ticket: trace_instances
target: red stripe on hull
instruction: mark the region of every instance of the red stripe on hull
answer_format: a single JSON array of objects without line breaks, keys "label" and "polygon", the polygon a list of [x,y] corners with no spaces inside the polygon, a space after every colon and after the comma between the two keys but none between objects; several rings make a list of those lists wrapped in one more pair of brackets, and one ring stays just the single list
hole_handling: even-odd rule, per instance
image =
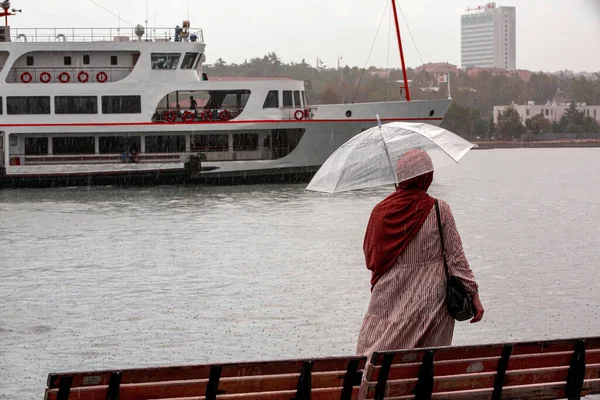
[{"label": "red stripe on hull", "polygon": [[[202,121],[162,123],[164,122],[132,122],[110,123],[53,123],[21,124],[0,124],[0,127],[54,127],[71,126],[80,127],[103,126],[130,126],[175,125],[209,125],[232,124],[241,124],[294,123],[330,123],[353,122],[376,122],[376,119],[321,119],[319,120],[246,120],[214,121],[208,122]],[[408,121],[441,121],[443,118],[386,118],[381,120],[385,122]]]}]

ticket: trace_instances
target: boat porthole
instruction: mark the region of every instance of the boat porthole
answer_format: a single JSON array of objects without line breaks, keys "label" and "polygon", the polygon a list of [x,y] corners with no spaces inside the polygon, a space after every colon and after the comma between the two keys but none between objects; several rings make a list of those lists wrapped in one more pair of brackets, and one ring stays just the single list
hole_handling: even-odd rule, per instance
[{"label": "boat porthole", "polygon": [[352,116],[352,112],[351,110],[347,110],[345,116],[346,114],[346,117],[350,118]]},{"label": "boat porthole", "polygon": [[431,110],[429,114],[430,117],[434,116],[435,112],[434,110]]}]

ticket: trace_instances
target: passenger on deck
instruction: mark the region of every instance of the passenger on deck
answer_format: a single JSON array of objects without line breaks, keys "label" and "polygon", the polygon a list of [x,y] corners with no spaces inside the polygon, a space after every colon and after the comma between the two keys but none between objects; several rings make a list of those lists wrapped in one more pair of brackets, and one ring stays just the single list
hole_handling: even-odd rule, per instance
[{"label": "passenger on deck", "polygon": [[197,103],[193,96],[190,96],[190,110],[195,111],[197,108]]},{"label": "passenger on deck", "polygon": [[[368,355],[376,351],[445,346],[451,346],[455,322],[446,307],[446,279],[434,199],[426,193],[433,179],[433,171],[399,183],[396,191],[378,204],[372,211],[366,231],[363,247],[367,268],[372,271],[370,302],[358,336],[357,354]],[[461,239],[449,206],[446,202],[439,200],[446,257],[450,275],[460,278],[468,293],[472,296],[474,316],[472,323],[480,321],[484,312],[478,293],[478,287],[463,250]],[[432,162],[428,154],[421,150],[412,150],[405,155],[397,162],[397,171],[399,178],[414,162],[426,166],[419,171],[433,170]]]}]

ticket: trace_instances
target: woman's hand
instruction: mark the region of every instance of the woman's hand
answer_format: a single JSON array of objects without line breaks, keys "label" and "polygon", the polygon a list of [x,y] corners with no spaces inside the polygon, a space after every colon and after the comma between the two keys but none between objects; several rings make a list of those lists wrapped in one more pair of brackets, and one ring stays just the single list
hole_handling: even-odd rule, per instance
[{"label": "woman's hand", "polygon": [[484,313],[484,309],[480,300],[479,295],[480,294],[476,293],[472,296],[472,303],[474,311],[474,316],[470,322],[471,323],[476,323],[482,320]]}]

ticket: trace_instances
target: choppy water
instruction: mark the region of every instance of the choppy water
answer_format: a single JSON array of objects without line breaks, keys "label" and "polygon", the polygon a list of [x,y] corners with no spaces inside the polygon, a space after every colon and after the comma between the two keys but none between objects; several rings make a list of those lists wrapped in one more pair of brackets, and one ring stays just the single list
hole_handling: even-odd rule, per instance
[{"label": "choppy water", "polygon": [[[364,230],[371,208],[389,192],[389,188],[337,195],[304,192],[302,185],[205,188],[195,187],[116,190],[111,188],[0,191],[0,398],[42,398],[47,373],[58,371],[352,354],[361,321],[369,299],[369,272],[365,269],[361,249]],[[476,325],[459,324],[453,342],[459,344],[600,335],[600,269],[600,149],[472,151],[461,164],[438,172],[431,193],[450,202],[481,290],[481,296],[487,311],[484,322]]]}]

